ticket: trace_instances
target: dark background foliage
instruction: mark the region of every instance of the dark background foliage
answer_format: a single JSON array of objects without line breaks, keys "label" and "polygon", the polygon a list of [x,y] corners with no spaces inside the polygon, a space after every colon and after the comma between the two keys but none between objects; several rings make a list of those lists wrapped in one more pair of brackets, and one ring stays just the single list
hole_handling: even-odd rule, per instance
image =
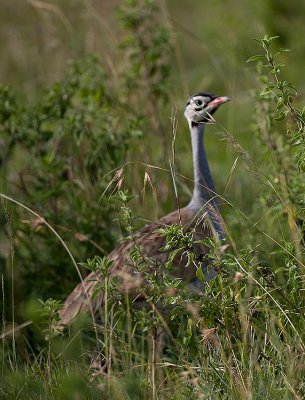
[{"label": "dark background foliage", "polygon": [[[104,257],[128,231],[158,218],[177,207],[170,165],[174,165],[180,206],[187,203],[192,189],[192,163],[188,128],[183,117],[184,102],[192,93],[205,90],[232,97],[232,102],[218,112],[216,125],[207,127],[208,156],[218,192],[223,196],[222,212],[226,223],[231,247],[229,254],[219,261],[225,274],[210,287],[199,321],[180,305],[189,296],[182,291],[171,298],[175,346],[168,342],[163,362],[183,363],[184,377],[179,369],[167,377],[169,383],[160,384],[160,398],[170,398],[171,387],[177,398],[207,398],[213,392],[216,398],[249,398],[250,394],[272,398],[301,398],[305,386],[300,363],[304,349],[301,336],[304,307],[302,296],[304,251],[304,97],[303,67],[305,60],[305,43],[302,39],[305,5],[295,0],[287,5],[285,1],[243,2],[239,0],[215,1],[132,0],[105,2],[85,0],[50,2],[37,0],[1,2],[0,27],[1,59],[0,68],[0,189],[9,199],[1,196],[0,219],[1,332],[7,333],[13,325],[22,327],[15,336],[5,335],[1,368],[9,389],[1,391],[10,399],[24,386],[30,398],[69,398],[74,385],[77,398],[94,398],[101,393],[86,383],[82,354],[92,347],[92,334],[79,341],[45,342],[45,335],[50,338],[58,304],[49,298],[62,300],[80,279],[67,249],[71,252],[83,275],[96,264],[94,256]],[[110,316],[118,321],[115,339],[107,334],[107,321],[95,343],[111,355],[110,336],[120,350],[113,363],[114,375],[144,362],[151,352],[144,336],[159,323],[156,316],[140,310],[132,320],[133,332],[125,319],[130,309],[125,305]],[[109,398],[157,398],[149,369],[142,368],[138,374],[127,376],[107,391]],[[213,347],[200,341],[206,329],[220,329],[219,337],[212,336]],[[164,276],[163,286],[153,282],[155,300],[169,302],[161,296],[168,282]],[[130,191],[130,203],[115,195],[121,189]],[[280,37],[275,41],[254,41],[266,34]],[[273,59],[276,48],[291,48],[291,53],[283,52]],[[265,52],[265,56],[246,63],[248,57]],[[73,331],[77,337],[86,323]],[[182,382],[181,394],[174,388]],[[42,384],[32,383],[40,375]],[[279,388],[273,383],[281,376]],[[226,371],[222,379],[216,371]],[[296,371],[294,377],[290,370],[291,364]],[[256,371],[249,377],[246,370]],[[45,221],[57,232],[52,232]],[[287,82],[292,82],[297,92]]]}]

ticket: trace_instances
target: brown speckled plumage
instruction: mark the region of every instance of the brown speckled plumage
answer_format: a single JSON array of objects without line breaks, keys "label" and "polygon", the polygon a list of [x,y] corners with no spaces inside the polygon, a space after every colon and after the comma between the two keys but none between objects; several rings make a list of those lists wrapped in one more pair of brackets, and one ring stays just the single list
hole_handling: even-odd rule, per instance
[{"label": "brown speckled plumage", "polygon": [[[135,235],[135,242],[130,240],[123,242],[118,246],[109,254],[109,258],[112,262],[110,276],[119,276],[122,290],[127,292],[132,299],[138,299],[143,298],[143,289],[145,285],[144,279],[140,274],[135,272],[130,263],[128,254],[131,249],[136,243],[141,249],[142,254],[147,257],[154,259],[162,265],[168,258],[168,252],[159,250],[165,245],[165,238],[159,235],[156,231],[160,228],[174,224],[182,224],[186,231],[195,231],[195,240],[201,240],[211,235],[211,230],[207,221],[206,212],[203,212],[197,215],[186,206],[179,211],[177,210],[164,217],[155,223],[147,225],[137,231]],[[61,323],[64,325],[68,324],[82,311],[89,310],[89,301],[91,301],[91,306],[94,313],[98,312],[103,303],[103,293],[99,294],[92,299],[96,286],[100,281],[95,272],[91,272],[82,283],[79,283],[65,301],[64,305],[60,312]],[[196,277],[196,269],[195,265],[190,265],[186,267],[186,258],[178,254],[175,258],[173,264],[173,275],[180,278],[187,284],[192,282]],[[206,254],[208,249],[196,243],[195,248],[196,254]],[[209,210],[213,214],[220,224],[222,224],[222,220],[218,212],[209,205]]]}]

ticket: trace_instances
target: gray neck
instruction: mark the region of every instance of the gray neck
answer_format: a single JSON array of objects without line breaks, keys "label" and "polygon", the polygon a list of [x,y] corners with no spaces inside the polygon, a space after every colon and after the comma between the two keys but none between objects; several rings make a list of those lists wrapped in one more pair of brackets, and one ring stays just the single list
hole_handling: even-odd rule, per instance
[{"label": "gray neck", "polygon": [[[196,213],[207,212],[213,225],[220,239],[225,239],[225,234],[219,220],[221,218],[216,191],[209,168],[204,145],[204,124],[190,124],[193,156],[194,172],[194,189],[192,199],[188,206],[190,208]],[[213,208],[209,207],[205,207],[206,203],[209,203]]]},{"label": "gray neck", "polygon": [[193,208],[198,208],[198,210],[207,202],[209,202],[218,209],[216,198],[216,193],[215,188],[210,171],[205,151],[204,141],[203,137],[204,133],[204,124],[193,124],[190,122],[190,127],[192,146],[193,157],[194,171],[194,189],[192,198],[189,206]]},{"label": "gray neck", "polygon": [[[215,188],[209,168],[204,145],[204,124],[193,124],[189,122],[191,135],[194,170],[194,189],[192,199],[188,206],[190,208],[199,216],[202,212],[207,212],[210,220],[220,240],[225,240],[225,234],[216,214],[220,214],[217,202]],[[211,262],[203,262],[201,267],[208,283],[217,274]],[[192,283],[201,290],[204,290],[202,283],[196,278]],[[214,207],[205,207],[205,203],[209,203]]]}]

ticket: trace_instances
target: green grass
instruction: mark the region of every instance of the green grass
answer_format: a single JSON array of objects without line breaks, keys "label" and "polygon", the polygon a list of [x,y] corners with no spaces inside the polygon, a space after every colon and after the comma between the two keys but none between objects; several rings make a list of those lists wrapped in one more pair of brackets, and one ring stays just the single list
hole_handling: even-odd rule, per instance
[{"label": "green grass", "polygon": [[[234,0],[223,3],[193,1],[187,5],[174,1],[155,1],[156,9],[142,2],[126,1],[119,12],[114,3],[108,6],[97,1],[55,1],[51,3],[36,1],[10,3],[0,0],[2,9],[0,39],[2,49],[0,105],[0,186],[1,190],[0,231],[1,329],[0,397],[4,399],[123,399],[301,399],[305,397],[304,345],[304,167],[304,95],[303,72],[305,45],[302,40],[304,6],[298,2],[268,1],[257,5]],[[232,102],[218,112],[216,124],[207,128],[207,151],[216,185],[223,198],[222,212],[227,228],[230,247],[220,259],[216,243],[210,243],[211,253],[222,272],[208,287],[205,295],[199,298],[192,295],[166,274],[161,282],[150,277],[151,301],[147,308],[137,309],[112,284],[102,282],[111,291],[96,327],[89,316],[82,316],[62,335],[54,335],[58,304],[79,281],[76,264],[84,276],[89,268],[103,269],[97,257],[104,257],[128,232],[173,210],[176,205],[169,160],[175,163],[177,188],[181,205],[187,204],[192,188],[192,169],[190,139],[183,113],[185,101],[190,94],[203,89],[232,97]],[[266,33],[281,36],[274,42],[254,42],[253,38],[261,37]],[[117,189],[129,190],[131,201],[118,200]],[[277,61],[269,58],[280,47],[290,48],[292,53],[281,53]],[[257,53],[264,54],[264,62],[245,63],[247,59]],[[172,151],[173,116],[177,123],[174,161]],[[272,61],[286,64],[279,73],[271,71]],[[151,304],[164,305],[168,312],[162,317]],[[284,80],[293,82],[298,92],[282,84]],[[99,370],[89,366],[98,354]],[[100,272],[107,276],[107,268]]]}]

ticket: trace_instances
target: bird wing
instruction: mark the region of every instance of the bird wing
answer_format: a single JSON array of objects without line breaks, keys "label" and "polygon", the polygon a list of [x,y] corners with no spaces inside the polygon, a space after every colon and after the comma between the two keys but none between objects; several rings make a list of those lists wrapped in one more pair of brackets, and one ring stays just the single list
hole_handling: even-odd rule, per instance
[{"label": "bird wing", "polygon": [[[108,257],[112,262],[110,270],[110,279],[115,276],[119,277],[120,285],[121,290],[128,293],[133,299],[144,296],[142,290],[145,286],[145,279],[143,275],[138,272],[129,256],[130,251],[137,246],[144,260],[153,260],[157,261],[153,268],[157,268],[168,259],[169,252],[160,250],[166,243],[166,238],[158,233],[158,229],[175,224],[181,224],[186,231],[194,231],[197,240],[203,239],[212,234],[207,224],[204,212],[199,218],[190,208],[186,207],[175,211],[162,218],[158,222],[147,225],[136,231],[133,240],[128,240],[124,241],[111,252]],[[101,279],[96,272],[91,272],[82,282],[78,284],[65,301],[63,307],[59,312],[60,316],[60,325],[67,325],[82,311],[89,311],[90,309],[95,313],[99,310],[103,303],[104,299],[104,292],[98,289],[101,284]],[[180,278],[185,282],[190,282],[196,278],[196,269],[195,265],[190,265],[186,268],[187,262],[185,256],[178,254],[173,261],[173,275]],[[206,254],[208,250],[204,246],[196,244],[196,251],[202,254]]]}]

